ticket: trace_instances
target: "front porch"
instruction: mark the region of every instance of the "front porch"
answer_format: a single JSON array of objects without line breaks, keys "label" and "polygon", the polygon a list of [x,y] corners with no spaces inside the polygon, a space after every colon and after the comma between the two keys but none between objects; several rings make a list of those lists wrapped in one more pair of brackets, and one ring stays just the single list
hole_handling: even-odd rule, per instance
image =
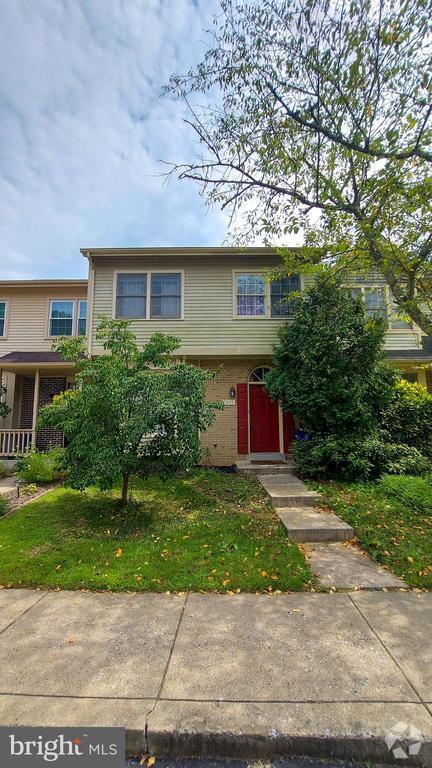
[{"label": "front porch", "polygon": [[63,446],[63,434],[52,429],[37,430],[37,420],[40,408],[51,402],[54,396],[74,385],[74,367],[69,363],[65,363],[55,352],[33,353],[14,352],[0,358],[0,378],[6,387],[6,401],[10,409],[8,416],[0,421],[0,458],[18,458],[32,449],[47,450],[54,445]]}]

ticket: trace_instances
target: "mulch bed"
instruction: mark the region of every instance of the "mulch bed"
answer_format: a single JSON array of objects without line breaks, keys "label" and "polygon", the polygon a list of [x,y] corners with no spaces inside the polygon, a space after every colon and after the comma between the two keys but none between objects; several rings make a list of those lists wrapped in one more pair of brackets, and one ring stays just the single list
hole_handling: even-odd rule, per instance
[{"label": "mulch bed", "polygon": [[36,499],[44,494],[60,485],[58,481],[51,483],[40,485],[35,493],[29,494],[23,493],[23,486],[21,486],[20,495],[18,498],[16,488],[13,488],[7,493],[2,494],[2,497],[6,499],[7,503],[7,507],[6,512],[2,515],[0,517],[4,517],[8,516],[26,504]]}]

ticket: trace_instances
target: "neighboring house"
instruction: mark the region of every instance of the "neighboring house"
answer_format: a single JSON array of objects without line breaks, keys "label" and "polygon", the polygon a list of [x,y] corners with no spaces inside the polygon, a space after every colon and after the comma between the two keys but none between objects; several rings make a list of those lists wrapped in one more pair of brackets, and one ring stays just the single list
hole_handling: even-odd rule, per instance
[{"label": "neighboring house", "polygon": [[[293,306],[280,300],[285,294],[304,288],[303,276],[293,276],[272,282],[268,280],[269,271],[278,266],[280,259],[267,248],[138,248],[134,249],[81,249],[89,262],[89,280],[0,281],[0,377],[7,386],[7,400],[12,412],[0,425],[0,456],[18,455],[34,445],[41,450],[63,441],[62,435],[52,430],[36,431],[38,409],[56,394],[74,384],[74,368],[52,351],[52,341],[60,335],[86,335],[89,352],[93,355],[102,354],[103,348],[96,338],[97,318],[101,315],[130,319],[139,344],[143,344],[157,331],[177,336],[182,341],[177,355],[218,374],[208,387],[208,399],[224,401],[225,409],[217,414],[214,425],[202,436],[203,462],[218,465],[230,465],[246,454],[287,453],[293,439],[293,419],[270,400],[264,389],[263,378],[271,363],[272,351],[280,324],[289,320]],[[416,327],[399,320],[391,313],[388,290],[383,280],[372,278],[368,280],[357,280],[355,290],[363,292],[368,312],[385,314],[388,325],[386,344],[388,357],[401,367],[406,378],[432,388],[432,344]]]},{"label": "neighboring house", "polygon": [[53,340],[62,335],[86,334],[87,280],[44,280],[22,281],[0,281],[0,376],[7,389],[7,402],[11,410],[8,416],[0,421],[0,456],[18,455],[33,446],[43,450],[54,444],[63,444],[63,436],[53,430],[36,431],[36,421],[39,408],[50,402],[53,396],[72,385],[74,378],[74,364],[67,364],[52,349]]},{"label": "neighboring house", "polygon": [[[293,438],[293,420],[289,414],[283,414],[275,403],[271,402],[263,387],[263,376],[271,365],[272,349],[277,339],[277,330],[292,314],[292,305],[281,301],[282,296],[305,286],[303,276],[293,276],[270,283],[266,277],[271,269],[278,266],[280,259],[267,248],[158,248],[108,249],[81,249],[89,261],[89,293],[88,349],[94,356],[104,351],[95,336],[98,315],[130,319],[138,342],[143,345],[155,331],[172,334],[182,339],[177,355],[211,371],[220,369],[216,379],[208,387],[209,400],[223,400],[226,408],[217,414],[214,425],[202,436],[203,461],[216,465],[230,465],[246,454],[287,453]],[[403,369],[407,379],[432,387],[431,371],[424,367],[432,362],[432,346],[418,328],[397,318],[396,314],[389,311],[390,299],[385,281],[372,277],[356,281],[356,290],[363,293],[368,313],[384,313],[388,324],[386,347],[388,357]]]}]

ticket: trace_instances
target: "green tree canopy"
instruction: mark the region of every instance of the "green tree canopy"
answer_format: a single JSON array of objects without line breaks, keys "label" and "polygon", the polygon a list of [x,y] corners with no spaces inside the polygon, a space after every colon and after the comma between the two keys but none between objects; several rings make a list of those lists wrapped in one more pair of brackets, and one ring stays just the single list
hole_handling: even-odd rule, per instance
[{"label": "green tree canopy", "polygon": [[293,321],[282,326],[279,332],[279,342],[274,351],[275,368],[266,375],[266,387],[271,397],[280,401],[284,410],[291,411],[313,435],[360,436],[370,433],[379,423],[380,415],[391,399],[398,373],[383,360],[384,325],[381,319],[365,319],[362,299],[356,299],[336,281],[321,277],[298,298]]},{"label": "green tree canopy", "polygon": [[172,361],[172,354],[179,345],[179,339],[161,334],[153,335],[143,349],[139,350],[128,322],[101,318],[96,336],[104,343],[105,353],[93,358],[86,356],[83,339],[62,339],[55,346],[64,358],[76,362],[76,388],[55,396],[52,403],[41,409],[39,427],[53,427],[63,432],[67,442],[66,461],[69,485],[79,490],[92,485],[108,490],[121,479],[123,503],[127,500],[129,476],[135,473],[166,475],[198,463],[200,456],[199,431],[206,430],[213,420],[216,403],[207,403],[205,397],[206,383],[212,376],[207,372],[192,365]]},{"label": "green tree canopy", "polygon": [[186,163],[172,168],[181,177],[195,180],[210,200],[228,209],[240,225],[238,236],[247,243],[252,233],[262,235],[270,245],[302,232],[303,246],[284,253],[286,272],[314,270],[325,265],[338,272],[378,270],[387,280],[401,312],[410,316],[428,335],[432,332],[432,0],[352,0],[346,4],[330,0],[221,0],[222,13],[216,18],[210,47],[201,63],[186,74],[172,77],[168,90],[184,98],[188,111],[187,121],[200,142],[200,153]]}]

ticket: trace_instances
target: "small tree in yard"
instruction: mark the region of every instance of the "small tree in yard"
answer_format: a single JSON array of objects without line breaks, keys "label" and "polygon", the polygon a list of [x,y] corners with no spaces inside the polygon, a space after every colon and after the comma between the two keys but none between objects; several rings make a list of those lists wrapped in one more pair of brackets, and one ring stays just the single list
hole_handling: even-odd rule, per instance
[{"label": "small tree in yard", "polygon": [[83,339],[62,339],[55,346],[64,358],[76,361],[76,389],[67,391],[55,397],[52,403],[42,408],[39,420],[40,427],[52,427],[63,432],[67,442],[66,460],[69,486],[81,490],[94,484],[104,490],[109,489],[120,480],[122,484],[122,503],[127,501],[130,476],[136,473],[167,475],[190,467],[199,461],[200,453],[199,431],[207,429],[214,417],[214,411],[219,405],[205,401],[206,382],[212,377],[209,373],[189,364],[172,362],[171,355],[179,345],[179,339],[161,334],[153,335],[143,349],[139,350],[128,322],[101,318],[96,336],[104,342],[105,353],[93,359],[85,355]]},{"label": "small tree in yard", "polygon": [[379,318],[366,321],[361,299],[355,299],[335,281],[322,277],[298,299],[293,321],[282,326],[279,335],[280,340],[274,352],[275,369],[267,375],[266,386],[271,396],[281,402],[283,408],[298,417],[308,430],[319,435],[365,435],[378,423],[379,415],[387,405],[392,395],[397,374],[383,359],[382,348],[385,331],[384,322]]}]

